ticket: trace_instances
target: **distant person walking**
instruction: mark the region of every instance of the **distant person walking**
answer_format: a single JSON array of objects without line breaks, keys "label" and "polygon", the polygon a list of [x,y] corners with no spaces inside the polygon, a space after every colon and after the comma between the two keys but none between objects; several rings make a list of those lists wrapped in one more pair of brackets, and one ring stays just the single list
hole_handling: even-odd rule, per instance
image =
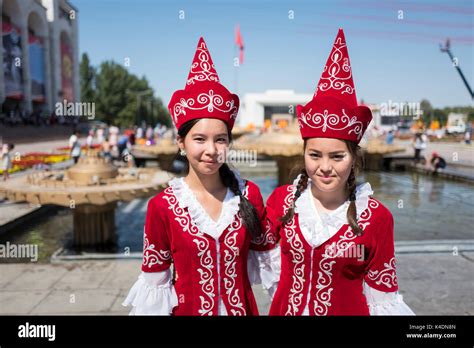
[{"label": "distant person walking", "polygon": [[465,144],[470,145],[471,143],[472,126],[471,123],[468,123],[468,126],[466,127],[465,138],[464,136]]},{"label": "distant person walking", "polygon": [[88,136],[86,140],[87,148],[90,149],[93,147],[94,131],[92,128],[91,130],[89,130]]},{"label": "distant person walking", "polygon": [[79,136],[79,132],[75,130],[69,139],[70,154],[73,159],[75,164],[77,163],[80,157],[81,153],[81,144],[80,144],[78,136]]},{"label": "distant person walking", "polygon": [[423,135],[425,134],[420,133],[416,133],[413,141],[412,145],[414,149],[414,159],[415,163],[419,163],[421,159],[421,156],[422,150],[426,149],[427,144],[426,143],[426,136]]},{"label": "distant person walking", "polygon": [[111,147],[108,138],[105,138],[101,145],[102,156],[108,161],[111,162],[112,160]]},{"label": "distant person walking", "polygon": [[96,134],[97,136],[97,141],[100,145],[101,144],[103,143],[105,138],[104,135],[104,129],[101,127],[100,126],[97,130]]},{"label": "distant person walking", "polygon": [[390,130],[386,136],[386,144],[388,145],[392,145],[394,140],[394,131],[392,130]]},{"label": "distant person walking", "polygon": [[4,144],[2,148],[1,157],[1,162],[2,166],[1,168],[3,172],[3,181],[5,181],[9,179],[9,172],[8,172],[12,167],[12,163],[11,156],[10,152],[13,150],[14,146],[13,144]]}]

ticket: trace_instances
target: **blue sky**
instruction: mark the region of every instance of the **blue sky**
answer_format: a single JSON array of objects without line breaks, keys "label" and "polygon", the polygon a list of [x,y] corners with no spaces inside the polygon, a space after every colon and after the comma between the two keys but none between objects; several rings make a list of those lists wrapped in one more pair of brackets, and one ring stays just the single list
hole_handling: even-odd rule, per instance
[{"label": "blue sky", "polygon": [[[339,26],[345,30],[358,99],[371,103],[394,102],[417,102],[426,97],[435,107],[462,105],[472,105],[472,101],[460,77],[452,65],[447,54],[440,52],[439,46],[447,37],[451,38],[452,51],[470,84],[474,89],[474,1],[382,1],[370,0],[352,1],[346,0],[328,1],[209,0],[205,1],[130,0],[69,0],[79,11],[79,45],[81,54],[87,52],[93,65],[97,66],[104,60],[114,60],[123,64],[126,58],[130,59],[130,71],[140,76],[145,75],[166,106],[174,90],[183,89],[199,37],[205,38],[221,81],[226,87],[240,95],[272,89],[292,89],[299,93],[313,93],[331,48]],[[234,27],[239,23],[245,46],[245,62],[238,68],[233,67],[233,59],[237,53],[234,43]],[[180,19],[180,11],[184,11],[185,19]],[[291,10],[294,15],[293,19],[288,18]]]}]

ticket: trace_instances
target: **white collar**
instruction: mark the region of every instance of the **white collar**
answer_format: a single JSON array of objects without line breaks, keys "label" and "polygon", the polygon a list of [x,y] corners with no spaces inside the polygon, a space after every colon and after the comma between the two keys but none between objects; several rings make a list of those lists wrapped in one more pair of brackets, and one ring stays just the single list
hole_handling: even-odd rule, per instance
[{"label": "white collar", "polygon": [[[308,179],[308,184],[295,203],[295,211],[298,215],[300,228],[307,242],[314,247],[321,245],[336,234],[343,225],[347,224],[347,211],[350,201],[348,200],[331,213],[320,213],[316,208],[310,187],[311,179]],[[357,219],[368,208],[369,196],[373,194],[372,188],[369,183],[364,183],[356,186],[356,199]],[[299,175],[292,185],[297,185],[299,179]]]},{"label": "white collar", "polygon": [[[239,212],[240,197],[235,195],[229,188],[223,202],[221,213],[217,222],[213,220],[207,213],[195,196],[193,191],[189,187],[183,178],[174,178],[168,182],[168,183],[177,199],[180,208],[187,208],[192,221],[201,232],[209,235],[217,240],[224,231],[234,220],[235,216]],[[238,172],[233,171],[239,183],[239,188],[244,195],[245,184],[244,180],[241,178]]]}]

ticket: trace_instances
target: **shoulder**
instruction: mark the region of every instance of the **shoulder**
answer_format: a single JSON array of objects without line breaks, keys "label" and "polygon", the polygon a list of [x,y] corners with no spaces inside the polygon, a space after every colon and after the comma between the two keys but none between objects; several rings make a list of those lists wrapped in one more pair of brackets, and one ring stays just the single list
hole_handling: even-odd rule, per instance
[{"label": "shoulder", "polygon": [[249,180],[245,180],[245,186],[249,197],[256,196],[261,196],[261,192],[257,184]]},{"label": "shoulder", "polygon": [[275,188],[271,195],[270,194],[269,200],[275,201],[282,202],[286,201],[290,199],[294,196],[294,185],[290,184],[286,184]]},{"label": "shoulder", "polygon": [[376,198],[370,197],[367,210],[360,216],[360,220],[365,220],[371,225],[380,233],[393,233],[394,219],[392,214],[390,210]]},{"label": "shoulder", "polygon": [[374,214],[375,214],[374,217],[382,219],[393,219],[393,217],[391,211],[380,201],[372,196],[369,199],[368,205],[368,209],[371,209]]},{"label": "shoulder", "polygon": [[160,192],[149,200],[148,205],[148,209],[150,210],[151,209],[155,211],[162,212],[167,211],[169,206],[174,202],[176,202],[176,198],[174,195],[172,187],[168,186]]}]

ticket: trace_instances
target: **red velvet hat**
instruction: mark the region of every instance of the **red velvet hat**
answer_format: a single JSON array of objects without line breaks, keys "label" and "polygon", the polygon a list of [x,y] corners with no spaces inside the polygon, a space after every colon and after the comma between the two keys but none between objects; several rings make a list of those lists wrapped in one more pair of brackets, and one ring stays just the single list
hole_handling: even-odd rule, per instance
[{"label": "red velvet hat", "polygon": [[209,118],[219,119],[227,123],[230,129],[232,129],[239,110],[239,100],[238,96],[229,92],[224,86],[219,83],[219,78],[204,39],[201,36],[197,48],[185,88],[174,93],[167,107],[178,130],[186,122],[194,119]]},{"label": "red velvet hat", "polygon": [[347,48],[343,30],[339,29],[336,39],[312,100],[304,106],[300,105],[297,106],[297,115],[301,134],[303,139],[317,137],[344,139],[359,143],[372,118],[371,110],[365,106],[358,106]]}]

